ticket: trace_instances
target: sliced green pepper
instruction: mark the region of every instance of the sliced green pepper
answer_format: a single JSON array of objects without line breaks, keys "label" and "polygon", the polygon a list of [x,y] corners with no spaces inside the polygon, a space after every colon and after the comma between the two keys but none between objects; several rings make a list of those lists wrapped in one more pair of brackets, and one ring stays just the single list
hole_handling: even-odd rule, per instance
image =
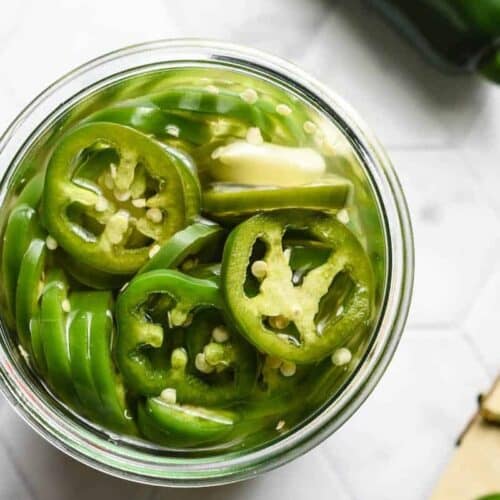
[{"label": "sliced green pepper", "polygon": [[[169,327],[190,326],[190,315],[195,314],[193,328],[199,311],[203,309],[223,310],[223,305],[218,286],[213,281],[193,278],[172,270],[154,270],[140,275],[130,282],[118,298],[116,310],[118,329],[118,336],[116,342],[117,362],[127,385],[139,394],[150,396],[158,396],[165,388],[174,387],[181,402],[206,406],[215,405],[244,397],[251,389],[255,380],[256,364],[251,348],[234,332],[226,342],[218,344],[208,341],[202,354],[203,363],[212,365],[201,373],[191,373],[188,357],[184,349],[173,349],[170,361],[161,349],[165,345],[164,332],[168,327],[160,325],[160,319],[155,323],[151,323],[151,313],[147,307],[152,295],[161,294],[166,299],[160,312],[165,323],[168,317]],[[215,382],[211,385],[207,371],[214,371],[217,366],[231,369],[233,376],[219,384]]]},{"label": "sliced green pepper", "polygon": [[48,381],[58,396],[68,403],[75,405],[78,400],[73,386],[71,369],[70,354],[67,331],[68,330],[66,304],[69,304],[67,296],[67,283],[63,273],[58,270],[50,270],[41,300],[40,333],[47,365]]},{"label": "sliced green pepper", "polygon": [[318,184],[276,188],[271,186],[260,186],[256,187],[221,183],[212,185],[203,194],[203,209],[209,214],[217,218],[224,217],[247,216],[259,212],[288,208],[305,208],[329,211],[336,211],[346,205],[350,190],[350,185],[346,182],[339,182],[334,184]]},{"label": "sliced green pepper", "polygon": [[217,245],[222,236],[223,229],[216,224],[209,221],[195,222],[195,223],[176,233],[168,242],[164,244],[156,254],[140,269],[138,273],[142,273],[158,269],[164,269],[175,268],[179,266],[189,258],[197,258],[201,251],[205,249],[213,250],[213,246]]},{"label": "sliced green pepper", "polygon": [[168,446],[179,446],[183,447],[203,444],[211,442],[226,436],[232,431],[237,418],[234,412],[210,409],[187,405],[170,404],[165,402],[160,398],[149,398],[144,405],[139,405],[138,416],[138,424],[143,436],[155,442]]},{"label": "sliced green pepper", "polygon": [[17,330],[21,343],[28,352],[32,351],[37,367],[42,373],[46,373],[47,366],[44,351],[40,328],[40,306],[39,302],[42,291],[43,283],[43,276],[45,268],[46,252],[45,241],[36,237],[30,244],[23,257],[19,273],[16,295],[16,322]]},{"label": "sliced green pepper", "polygon": [[325,263],[328,259],[331,253],[331,247],[318,242],[290,240],[284,240],[284,245],[285,251],[288,250],[290,255],[289,261],[289,265],[293,273],[292,276],[292,280],[294,284],[299,284],[307,273]]},{"label": "sliced green pepper", "polygon": [[35,175],[26,183],[16,201],[16,205],[25,204],[33,208],[36,208],[41,198],[43,190],[44,180],[44,173],[39,173]]},{"label": "sliced green pepper", "polygon": [[24,255],[33,238],[42,233],[41,232],[36,211],[31,207],[25,204],[21,204],[13,209],[9,217],[3,241],[2,268],[3,281],[6,292],[7,303],[11,312],[15,313],[15,304],[16,290],[21,263]]},{"label": "sliced green pepper", "polygon": [[201,264],[184,272],[188,274],[197,278],[204,279],[209,279],[214,281],[218,284],[220,284],[221,267],[220,263],[211,263],[207,264]]},{"label": "sliced green pepper", "polygon": [[75,259],[64,251],[58,251],[57,254],[58,260],[66,272],[74,279],[78,282],[90,288],[101,290],[118,289],[124,284],[127,279],[127,276],[116,274],[112,274],[101,271],[85,264]]},{"label": "sliced green pepper", "polygon": [[186,219],[189,221],[193,219],[199,215],[201,204],[201,187],[197,172],[196,166],[190,156],[186,154],[178,149],[164,145],[164,150],[173,158],[181,179],[183,189]]},{"label": "sliced green pepper", "polygon": [[[308,363],[321,360],[371,321],[373,296],[373,274],[367,255],[353,234],[333,217],[321,213],[305,211],[281,211],[273,213],[257,215],[246,221],[232,231],[225,245],[222,268],[222,286],[227,305],[233,321],[243,335],[261,351],[282,359],[298,363]],[[283,249],[283,240],[287,232],[304,232],[312,239],[330,247],[331,253],[326,262],[308,273],[299,285],[293,284],[293,273]],[[249,294],[245,287],[248,277],[248,270],[252,268],[252,253],[257,242],[265,246],[265,253],[261,260],[259,276],[261,280],[256,294]],[[353,283],[353,289],[334,311],[329,304],[329,296],[335,292],[336,278],[347,274]]]},{"label": "sliced green pepper", "polygon": [[210,142],[212,135],[209,125],[203,122],[194,120],[174,113],[170,113],[160,109],[157,105],[145,98],[132,99],[125,103],[110,107],[99,111],[89,116],[84,122],[110,122],[125,125],[141,131],[147,134],[152,134],[158,138],[164,138],[165,136],[175,137],[195,145],[201,145]]},{"label": "sliced green pepper", "polygon": [[97,419],[101,421],[100,409],[101,403],[95,385],[91,367],[90,338],[92,334],[92,313],[86,309],[81,309],[79,303],[82,297],[78,292],[71,295],[71,312],[69,316],[68,343],[70,354],[70,359],[71,375],[74,387],[85,413],[91,418]]},{"label": "sliced green pepper", "polygon": [[69,331],[69,342],[71,358],[71,367],[75,388],[80,400],[88,412],[100,421],[106,424],[114,430],[134,432],[134,425],[129,414],[125,400],[125,390],[120,378],[116,372],[111,355],[111,349],[113,325],[111,308],[112,304],[112,296],[110,292],[94,292],[74,292],[71,296],[71,321]]},{"label": "sliced green pepper", "polygon": [[[50,233],[71,256],[96,269],[114,274],[129,274],[134,272],[146,262],[153,245],[161,244],[186,224],[187,218],[195,212],[193,191],[186,197],[184,176],[192,167],[185,164],[190,160],[181,153],[165,147],[137,131],[120,125],[108,123],[92,123],[80,126],[61,139],[49,161],[44,190],[44,209],[45,223]],[[117,163],[85,163],[86,158],[91,150],[108,151],[117,156]]]},{"label": "sliced green pepper", "polygon": [[[291,116],[280,114],[275,107],[282,103],[267,100],[259,99],[254,103],[247,102],[238,94],[222,88],[210,89],[187,87],[179,87],[160,93],[151,95],[147,98],[163,110],[175,110],[191,113],[199,113],[209,118],[214,116],[214,124],[212,129],[215,135],[222,135],[245,136],[248,127],[258,127],[266,139],[276,143],[295,145],[301,145],[305,139],[305,135],[301,125]],[[291,114],[294,109],[290,108]]]},{"label": "sliced green pepper", "polygon": [[[296,118],[280,114],[276,109],[277,104],[284,104],[271,98],[259,99],[254,103],[248,103],[237,93],[221,88],[176,87],[165,91],[130,100],[95,113],[86,118],[85,122],[112,122],[132,127],[163,140],[167,138],[175,138],[195,146],[202,146],[222,137],[244,138],[250,126],[259,127],[266,138],[274,142],[288,144],[300,144],[304,142],[305,135]],[[290,112],[296,109],[292,102],[286,101],[291,105]],[[300,118],[305,119],[301,113]]]}]

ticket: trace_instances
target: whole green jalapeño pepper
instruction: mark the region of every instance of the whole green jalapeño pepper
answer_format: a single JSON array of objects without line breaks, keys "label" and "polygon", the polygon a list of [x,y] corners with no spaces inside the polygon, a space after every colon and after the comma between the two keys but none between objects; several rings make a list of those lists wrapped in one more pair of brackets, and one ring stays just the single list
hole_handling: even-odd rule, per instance
[{"label": "whole green jalape\u00f1o pepper", "polygon": [[[224,305],[216,282],[191,277],[174,270],[154,270],[135,277],[120,295],[117,301],[116,312],[118,331],[116,342],[117,361],[127,386],[137,393],[146,396],[157,396],[166,388],[174,388],[181,403],[209,406],[222,404],[245,397],[254,385],[256,376],[256,360],[252,348],[235,332],[226,333],[224,339],[219,342],[213,342],[206,338],[193,350],[193,342],[189,342],[190,348],[179,346],[168,352],[169,336],[174,336],[175,330],[182,329],[186,336],[204,336],[207,331],[197,320],[198,315],[203,315],[206,310],[222,311]],[[152,305],[155,295],[160,296]],[[208,330],[209,338],[212,330]]]},{"label": "whole green jalape\u00f1o pepper", "polygon": [[500,1],[494,0],[368,0],[384,13],[386,17],[395,23],[405,35],[433,61],[445,66],[468,71],[478,71],[493,81],[500,83]]},{"label": "whole green jalape\u00f1o pepper", "polygon": [[[189,158],[181,152],[165,147],[139,132],[124,126],[108,123],[91,123],[76,128],[61,139],[50,159],[46,176],[43,201],[44,221],[50,233],[67,253],[95,269],[113,274],[131,274],[141,267],[147,260],[153,246],[162,243],[184,226],[198,212],[199,200]],[[95,154],[103,160],[95,161]]]},{"label": "whole green jalape\u00f1o pepper", "polygon": [[[281,211],[257,215],[247,220],[232,231],[225,245],[222,267],[222,287],[231,318],[242,334],[261,351],[280,359],[298,363],[309,363],[321,360],[341,346],[361,328],[365,327],[372,317],[373,287],[373,274],[368,257],[354,235],[342,224],[333,217],[322,213],[303,211]],[[324,263],[311,270],[297,282],[289,263],[290,256],[284,250],[283,239],[297,233],[330,248],[330,254]],[[330,300],[332,294],[336,297],[336,286],[340,277],[347,275],[353,285],[348,294],[341,294],[342,301]],[[261,258],[252,262],[254,250],[259,244],[265,248]],[[260,281],[256,286],[246,286],[249,279]]]}]

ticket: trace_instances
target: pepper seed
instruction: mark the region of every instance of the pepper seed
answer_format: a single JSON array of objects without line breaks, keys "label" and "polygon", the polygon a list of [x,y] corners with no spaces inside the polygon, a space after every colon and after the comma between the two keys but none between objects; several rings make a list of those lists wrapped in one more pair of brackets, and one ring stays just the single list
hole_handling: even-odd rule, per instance
[{"label": "pepper seed", "polygon": [[46,239],[46,245],[49,250],[56,250],[58,247],[58,243],[52,236],[48,235]]},{"label": "pepper seed", "polygon": [[252,88],[248,88],[243,91],[240,94],[241,99],[246,102],[250,104],[254,104],[258,100],[258,96],[257,92],[253,89]]},{"label": "pepper seed", "polygon": [[342,366],[347,364],[351,361],[352,357],[352,354],[350,350],[346,348],[339,348],[332,354],[331,359],[332,363],[337,366]]},{"label": "pepper seed", "polygon": [[280,369],[280,371],[283,376],[288,377],[295,375],[296,371],[296,364],[292,362],[286,361],[285,361],[281,364]]},{"label": "pepper seed", "polygon": [[348,211],[346,209],[342,209],[340,210],[339,210],[336,216],[338,221],[344,224],[350,223],[349,222],[350,218],[349,217]]},{"label": "pepper seed", "polygon": [[94,207],[97,212],[104,212],[108,208],[108,204],[107,200],[103,197],[99,197],[96,202]]},{"label": "pepper seed", "polygon": [[170,124],[165,127],[165,129],[166,133],[174,137],[179,137],[180,131],[179,127],[175,125]]},{"label": "pepper seed", "polygon": [[289,324],[290,323],[289,319],[282,315],[277,315],[279,316],[273,316],[269,318],[269,323],[271,327],[276,329],[281,330],[285,329]]},{"label": "pepper seed", "polygon": [[139,208],[144,208],[146,205],[146,199],[144,198],[136,198],[138,199],[133,199],[131,202],[134,207]]},{"label": "pepper seed", "polygon": [[113,192],[114,197],[119,201],[122,202],[124,202],[131,198],[131,193],[129,190],[123,191],[122,191],[115,189]]},{"label": "pepper seed", "polygon": [[261,280],[265,278],[267,274],[268,267],[267,263],[263,260],[257,260],[252,263],[251,268],[251,272],[254,277]]},{"label": "pepper seed", "polygon": [[226,342],[229,338],[229,333],[227,329],[222,325],[215,327],[212,332],[212,336],[215,342],[220,343]]},{"label": "pepper seed", "polygon": [[260,129],[257,127],[250,127],[247,132],[246,137],[246,141],[251,144],[254,145],[260,145],[264,143],[264,142]]},{"label": "pepper seed", "polygon": [[160,397],[161,400],[168,404],[175,404],[176,402],[176,389],[174,388],[166,388],[161,392]]},{"label": "pepper seed", "polygon": [[185,349],[181,347],[180,347],[173,350],[171,356],[171,364],[172,368],[177,369],[183,369],[186,365],[188,361],[188,357],[187,353]]},{"label": "pepper seed", "polygon": [[316,124],[311,121],[306,121],[305,123],[304,121],[303,127],[304,131],[308,134],[312,134],[316,131],[317,127]]},{"label": "pepper seed", "polygon": [[284,104],[278,104],[275,109],[277,113],[283,115],[283,116],[287,116],[291,114],[292,112],[292,110],[288,105]]},{"label": "pepper seed", "polygon": [[151,221],[154,223],[159,223],[162,221],[163,217],[162,211],[158,208],[154,207],[155,208],[151,208],[146,211],[146,217]]},{"label": "pepper seed", "polygon": [[285,424],[285,421],[284,420],[280,420],[277,424],[276,426],[276,430],[279,431],[280,431],[284,428]]},{"label": "pepper seed", "polygon": [[213,372],[215,368],[216,367],[214,367],[207,363],[206,358],[204,353],[198,353],[195,358],[195,365],[196,369],[203,373],[204,373],[208,374]]}]

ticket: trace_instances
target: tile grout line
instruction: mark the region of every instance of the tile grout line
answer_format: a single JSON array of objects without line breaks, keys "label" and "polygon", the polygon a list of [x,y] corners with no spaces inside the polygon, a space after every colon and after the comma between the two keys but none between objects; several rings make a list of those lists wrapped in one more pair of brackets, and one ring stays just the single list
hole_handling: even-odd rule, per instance
[{"label": "tile grout line", "polygon": [[407,332],[415,331],[417,332],[433,330],[439,330],[448,331],[452,330],[457,327],[453,322],[438,322],[440,321],[435,322],[431,321],[432,322],[420,322],[412,323],[408,322],[405,326],[403,336]]},{"label": "tile grout line", "polygon": [[468,336],[466,331],[462,328],[459,327],[458,329],[460,337],[466,342],[472,352],[473,356],[481,367],[488,380],[492,380],[495,375],[490,373],[488,366],[481,353],[472,339]]},{"label": "tile grout line", "polygon": [[[500,258],[496,258],[494,261],[493,267],[489,270],[488,274],[486,270],[484,271],[485,277],[478,289],[476,291],[476,296],[479,296],[487,287],[491,281],[493,281],[495,273],[500,272]],[[475,305],[475,301],[471,307],[466,308],[464,305],[464,309],[459,312],[462,318],[462,322],[456,324],[456,327],[461,330],[466,330],[463,324],[465,324],[472,313]],[[490,252],[493,253],[494,249]]]},{"label": "tile grout line", "polygon": [[487,206],[492,210],[496,218],[500,218],[500,212],[498,208],[494,202],[494,197],[489,191],[484,189],[484,183],[487,181],[481,171],[474,168],[474,167],[469,156],[472,152],[469,146],[465,145],[461,150],[464,154],[463,158],[466,166],[469,171],[470,169],[471,176],[480,183],[478,187],[483,195]]},{"label": "tile grout line", "polygon": [[338,481],[344,492],[350,500],[354,500],[357,498],[353,494],[349,484],[347,483],[341,475],[334,470],[333,463],[329,454],[326,450],[325,445],[319,449],[322,458],[326,463],[330,471],[334,474]]},{"label": "tile grout line", "polygon": [[389,142],[384,142],[383,145],[390,155],[391,152],[433,152],[448,151],[452,151],[456,152],[459,148],[458,144],[445,142],[441,144],[422,144],[420,143],[412,145],[410,144],[395,144],[391,145]]}]

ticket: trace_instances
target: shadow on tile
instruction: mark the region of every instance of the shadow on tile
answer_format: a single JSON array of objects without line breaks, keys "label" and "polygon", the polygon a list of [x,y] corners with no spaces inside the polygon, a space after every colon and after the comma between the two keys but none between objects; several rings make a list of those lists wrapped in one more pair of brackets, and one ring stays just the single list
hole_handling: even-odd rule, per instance
[{"label": "shadow on tile", "polygon": [[326,5],[334,6],[334,14],[342,22],[349,26],[364,43],[379,66],[381,70],[391,72],[400,79],[400,84],[408,89],[408,93],[415,92],[425,94],[426,98],[439,108],[452,108],[455,112],[458,107],[463,107],[466,112],[472,102],[475,112],[484,92],[486,85],[482,85],[481,78],[468,75],[454,75],[444,74],[434,67],[374,10],[361,0],[316,0]]},{"label": "shadow on tile", "polygon": [[[107,500],[111,498],[135,498],[143,500],[159,500],[200,498],[201,493],[206,500],[230,498],[243,496],[253,481],[206,489],[180,489],[151,487],[115,478],[92,469],[67,456],[46,442],[31,429],[3,402],[0,417],[0,459],[13,465],[12,469],[17,473],[17,478],[11,477],[12,482],[18,482],[14,489],[19,493],[27,491],[31,493],[31,500],[74,500]],[[20,479],[23,485],[18,484]]]},{"label": "shadow on tile", "polygon": [[249,497],[252,488],[255,480],[215,487],[205,488],[190,488],[184,489],[162,488],[157,488],[156,494],[152,498],[152,500],[199,500],[201,497],[204,500],[227,500],[235,498],[244,499]]},{"label": "shadow on tile", "polygon": [[251,480],[224,486],[208,488],[177,489],[146,486],[118,479],[96,471],[70,458],[47,443],[31,429],[4,402],[0,412],[0,464],[7,464],[11,473],[0,481],[3,491],[16,491],[16,500],[103,500],[119,498],[149,500],[197,500],[202,497],[206,500],[227,500],[235,498],[242,500],[256,500],[267,497],[307,498],[313,489],[316,500],[346,500],[350,498],[341,480],[325,459],[324,454],[319,447],[285,466]]}]

